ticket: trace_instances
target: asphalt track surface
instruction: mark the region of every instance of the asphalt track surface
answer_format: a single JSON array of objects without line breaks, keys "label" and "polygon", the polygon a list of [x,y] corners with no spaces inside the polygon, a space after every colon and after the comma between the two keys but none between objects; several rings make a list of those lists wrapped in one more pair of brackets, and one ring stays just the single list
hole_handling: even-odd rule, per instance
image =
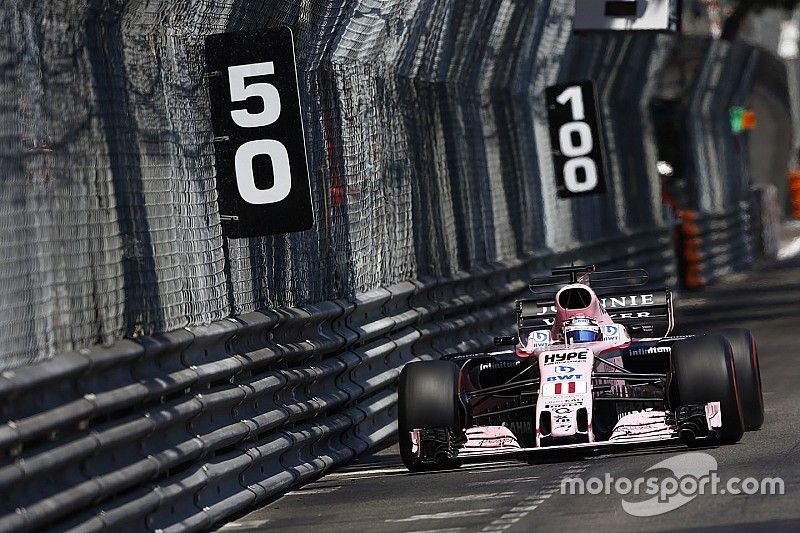
[{"label": "asphalt track surface", "polygon": [[[766,410],[766,420],[761,431],[747,433],[737,445],[689,449],[680,445],[642,448],[617,452],[603,451],[580,455],[546,454],[518,460],[466,464],[462,469],[411,475],[402,465],[396,445],[364,457],[221,527],[222,532],[267,530],[293,532],[450,532],[593,531],[741,530],[750,531],[800,531],[800,316],[800,257],[737,275],[710,289],[682,295],[677,313],[680,332],[691,333],[732,326],[750,328],[757,338]],[[645,471],[656,463],[690,451],[708,453],[717,461],[721,490],[731,478],[782,478],[785,494],[709,494],[697,495],[679,508],[647,518],[630,515],[622,507],[623,498],[636,503],[650,498],[646,495],[621,495],[611,490],[609,494],[568,494],[560,490],[563,477],[579,477],[586,482],[595,477],[602,479],[608,474],[614,478],[669,477],[669,470]]]}]

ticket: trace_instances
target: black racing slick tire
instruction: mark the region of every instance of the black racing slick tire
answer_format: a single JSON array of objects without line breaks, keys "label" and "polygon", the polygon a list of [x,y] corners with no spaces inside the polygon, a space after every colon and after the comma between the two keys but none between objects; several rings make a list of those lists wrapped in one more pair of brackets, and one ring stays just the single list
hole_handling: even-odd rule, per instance
[{"label": "black racing slick tire", "polygon": [[760,429],[764,420],[764,405],[760,371],[755,339],[749,330],[741,328],[729,328],[717,332],[727,340],[732,349],[735,366],[737,386],[743,413],[745,430],[752,431]]},{"label": "black racing slick tire", "polygon": [[736,386],[736,372],[732,350],[725,338],[720,335],[705,335],[678,341],[673,345],[671,353],[671,363],[673,374],[673,380],[677,390],[677,405],[694,405],[720,401],[721,417],[720,441],[727,444],[737,443],[742,437],[744,432],[744,423],[740,401]]},{"label": "black racing slick tire", "polygon": [[426,361],[411,363],[405,366],[401,372],[398,389],[398,424],[400,453],[403,463],[411,472],[435,470],[459,466],[456,461],[441,457],[434,460],[430,458],[423,462],[412,451],[411,431],[419,429],[432,429],[460,431],[461,427],[457,396],[458,374],[459,370],[456,364],[449,361]]}]

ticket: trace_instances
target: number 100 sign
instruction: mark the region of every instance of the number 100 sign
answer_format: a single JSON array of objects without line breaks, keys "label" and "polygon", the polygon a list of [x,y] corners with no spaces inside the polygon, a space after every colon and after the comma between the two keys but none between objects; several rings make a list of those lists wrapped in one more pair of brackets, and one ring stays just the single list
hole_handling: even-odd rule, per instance
[{"label": "number 100 sign", "polygon": [[547,106],[550,135],[558,196],[564,198],[605,192],[604,159],[601,129],[593,81],[579,82],[548,87],[545,92]]}]

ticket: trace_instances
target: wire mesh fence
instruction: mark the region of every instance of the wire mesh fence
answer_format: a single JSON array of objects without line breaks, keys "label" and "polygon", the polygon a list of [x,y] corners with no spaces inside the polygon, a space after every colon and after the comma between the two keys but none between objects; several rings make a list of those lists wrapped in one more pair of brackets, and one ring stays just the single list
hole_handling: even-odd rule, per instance
[{"label": "wire mesh fence", "polygon": [[[121,3],[108,0],[5,0],[0,7],[0,181],[0,368],[11,368],[48,358],[61,351],[202,324],[254,310],[350,298],[377,287],[426,276],[446,276],[545,251],[564,252],[594,241],[667,226],[662,213],[647,104],[673,40],[664,36],[584,36],[571,33],[572,0],[221,0],[165,0]],[[295,36],[316,226],[304,233],[249,239],[227,239],[222,234],[216,202],[213,147],[204,69],[203,38],[210,33],[289,25]],[[562,201],[556,198],[543,94],[548,84],[594,78],[600,92],[612,181],[607,196]],[[692,157],[736,158],[729,145],[715,147],[720,156],[697,152]],[[707,56],[725,62],[727,56],[711,51]],[[696,131],[704,140],[715,131]],[[732,83],[732,73],[717,83]]]}]

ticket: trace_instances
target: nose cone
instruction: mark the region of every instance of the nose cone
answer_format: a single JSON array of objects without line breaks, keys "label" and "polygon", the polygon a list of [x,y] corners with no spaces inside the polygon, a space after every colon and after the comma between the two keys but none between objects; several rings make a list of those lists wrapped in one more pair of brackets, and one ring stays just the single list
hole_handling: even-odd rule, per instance
[{"label": "nose cone", "polygon": [[[542,445],[542,437],[546,441],[554,439],[583,439],[587,442],[593,440],[589,424],[592,411],[592,370],[594,366],[594,352],[588,347],[570,347],[565,349],[548,350],[539,355],[540,393],[537,399],[538,443]],[[567,442],[560,440],[552,444]]]}]

